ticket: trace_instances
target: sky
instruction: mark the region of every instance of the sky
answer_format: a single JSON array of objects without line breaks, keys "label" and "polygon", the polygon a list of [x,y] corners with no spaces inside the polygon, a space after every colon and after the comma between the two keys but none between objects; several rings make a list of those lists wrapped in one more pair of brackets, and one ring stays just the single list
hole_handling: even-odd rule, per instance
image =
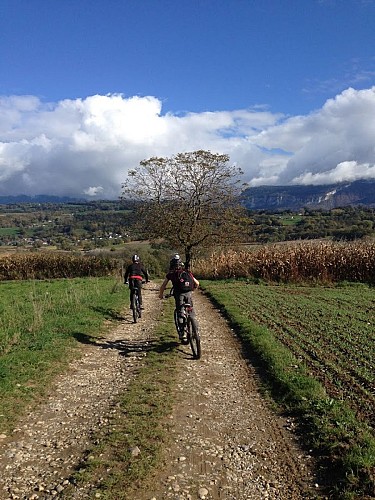
[{"label": "sky", "polygon": [[45,194],[93,199],[118,199],[128,171],[153,156],[169,157],[181,152],[203,150],[229,155],[230,161],[244,170],[243,179],[253,187],[264,185],[327,184],[375,178],[375,0],[0,0],[0,195]]}]

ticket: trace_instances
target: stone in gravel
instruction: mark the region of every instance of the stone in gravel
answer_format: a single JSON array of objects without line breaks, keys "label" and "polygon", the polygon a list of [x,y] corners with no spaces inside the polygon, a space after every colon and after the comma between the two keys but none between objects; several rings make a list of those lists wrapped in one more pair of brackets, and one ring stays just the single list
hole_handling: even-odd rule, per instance
[{"label": "stone in gravel", "polygon": [[136,447],[131,448],[131,454],[133,457],[137,457],[141,452],[141,451],[138,446],[134,446]]},{"label": "stone in gravel", "polygon": [[204,500],[209,493],[209,491],[204,487],[200,487],[198,491],[198,495],[199,499]]},{"label": "stone in gravel", "polygon": [[178,492],[180,491],[180,487],[178,483],[174,483],[172,486],[172,488],[174,492]]}]

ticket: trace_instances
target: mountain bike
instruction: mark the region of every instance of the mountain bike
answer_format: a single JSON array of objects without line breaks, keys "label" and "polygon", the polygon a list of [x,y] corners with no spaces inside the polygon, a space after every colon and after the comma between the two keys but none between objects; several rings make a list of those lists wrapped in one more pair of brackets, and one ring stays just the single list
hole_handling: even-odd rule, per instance
[{"label": "mountain bike", "polygon": [[[176,308],[174,311],[174,320],[177,332],[180,338],[187,339],[182,341],[185,345],[190,344],[194,359],[201,359],[201,345],[199,332],[198,328],[198,324],[196,318],[192,314],[193,308],[186,298],[181,307],[182,309],[182,315]],[[182,318],[182,322],[178,321]]]},{"label": "mountain bike", "polygon": [[133,317],[134,324],[135,323],[137,323],[138,319],[141,318],[141,309],[139,301],[139,292],[137,287],[133,287],[132,290],[133,295],[132,297],[131,306]]}]

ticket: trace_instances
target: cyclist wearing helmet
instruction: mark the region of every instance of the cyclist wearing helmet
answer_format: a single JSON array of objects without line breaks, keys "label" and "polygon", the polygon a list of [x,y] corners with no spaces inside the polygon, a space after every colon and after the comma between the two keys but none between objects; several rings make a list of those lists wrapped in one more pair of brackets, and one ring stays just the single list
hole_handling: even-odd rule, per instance
[{"label": "cyclist wearing helmet", "polygon": [[173,271],[174,270],[180,265],[182,265],[179,254],[175,254],[171,259],[169,265],[169,271]]},{"label": "cyclist wearing helmet", "polygon": [[130,304],[132,303],[132,299],[134,294],[134,288],[138,288],[139,302],[142,310],[143,308],[142,303],[142,295],[141,291],[142,287],[142,281],[145,280],[147,284],[149,280],[148,272],[143,266],[138,255],[133,255],[132,259],[132,263],[128,265],[126,271],[124,275],[124,284],[129,284],[130,294]]},{"label": "cyclist wearing helmet", "polygon": [[[173,294],[175,301],[175,307],[178,312],[178,319],[179,323],[183,323],[184,319],[184,309],[181,305],[185,302],[187,302],[193,307],[192,291],[199,286],[199,282],[190,271],[184,268],[184,264],[182,263],[178,254],[177,254],[172,257],[169,270],[159,290],[159,298],[163,299],[164,292],[169,281],[172,281],[173,290]],[[180,339],[183,343],[187,340],[182,335],[186,332],[181,332]],[[195,319],[195,313],[193,308],[191,316]]]}]

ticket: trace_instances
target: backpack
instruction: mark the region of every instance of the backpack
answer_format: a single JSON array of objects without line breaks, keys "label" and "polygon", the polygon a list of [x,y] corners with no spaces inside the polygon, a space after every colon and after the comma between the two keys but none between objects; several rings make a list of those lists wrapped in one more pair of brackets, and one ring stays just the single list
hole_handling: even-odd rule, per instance
[{"label": "backpack", "polygon": [[183,271],[177,273],[177,279],[175,280],[176,284],[174,284],[174,286],[178,292],[183,293],[185,293],[193,290],[194,288],[194,282],[191,273],[185,270],[181,270]]}]

